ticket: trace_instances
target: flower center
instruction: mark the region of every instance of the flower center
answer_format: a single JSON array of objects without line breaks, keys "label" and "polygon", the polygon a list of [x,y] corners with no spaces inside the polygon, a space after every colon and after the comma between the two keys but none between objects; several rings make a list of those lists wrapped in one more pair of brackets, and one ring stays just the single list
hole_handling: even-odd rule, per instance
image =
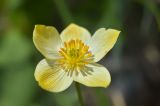
[{"label": "flower center", "polygon": [[81,40],[71,40],[68,42],[64,42],[64,47],[59,49],[60,58],[58,59],[58,63],[64,70],[69,72],[70,71],[80,71],[81,69],[81,68],[85,67],[85,65],[90,63],[93,62],[93,56],[91,52],[89,50],[89,46],[85,45]]}]

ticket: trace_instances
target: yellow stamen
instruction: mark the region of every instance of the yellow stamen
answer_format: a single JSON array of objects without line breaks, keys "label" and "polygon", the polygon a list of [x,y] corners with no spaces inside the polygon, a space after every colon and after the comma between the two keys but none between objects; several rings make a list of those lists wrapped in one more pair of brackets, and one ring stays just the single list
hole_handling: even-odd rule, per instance
[{"label": "yellow stamen", "polygon": [[81,70],[81,67],[82,69],[85,65],[90,63],[93,62],[93,56],[91,52],[89,50],[89,46],[85,45],[81,40],[75,39],[77,40],[71,40],[68,42],[64,42],[64,47],[62,48],[60,48],[59,53],[61,57],[61,59],[60,57],[57,61],[59,65],[63,68],[65,69],[63,70],[70,72],[68,73],[73,73],[70,71],[77,71]]}]

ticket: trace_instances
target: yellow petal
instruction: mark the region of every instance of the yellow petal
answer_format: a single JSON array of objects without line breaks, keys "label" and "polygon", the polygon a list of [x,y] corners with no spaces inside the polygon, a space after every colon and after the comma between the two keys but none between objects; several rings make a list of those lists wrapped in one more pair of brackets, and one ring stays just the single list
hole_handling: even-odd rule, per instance
[{"label": "yellow petal", "polygon": [[61,38],[63,42],[77,39],[82,40],[84,42],[85,42],[91,38],[91,36],[88,30],[82,27],[75,24],[70,24],[67,28],[63,30],[61,34]]},{"label": "yellow petal", "polygon": [[87,66],[86,67],[84,70],[80,70],[84,72],[79,72],[78,74],[74,74],[73,79],[75,81],[90,87],[106,87],[110,84],[111,80],[111,78],[109,72],[106,68],[101,65],[97,64],[99,65],[95,65],[91,64]]},{"label": "yellow petal", "polygon": [[112,48],[116,42],[119,35],[120,31],[112,29],[109,29],[105,30],[105,28],[99,28],[101,29],[97,30],[91,39],[88,44],[90,47],[90,51],[93,53],[94,57],[94,61],[96,62],[102,59]]},{"label": "yellow petal", "polygon": [[55,28],[50,26],[38,25],[36,25],[33,32],[33,40],[36,47],[45,57],[53,59],[57,57],[58,53],[57,51],[60,46],[62,41],[61,40],[59,34]]},{"label": "yellow petal", "polygon": [[48,91],[55,92],[59,92],[63,91],[69,87],[73,81],[71,77],[66,75],[68,74],[63,70],[59,68],[55,67],[50,67],[46,61],[45,59],[44,59],[40,61],[36,68],[35,73],[35,78],[38,82],[40,86],[44,89]]}]

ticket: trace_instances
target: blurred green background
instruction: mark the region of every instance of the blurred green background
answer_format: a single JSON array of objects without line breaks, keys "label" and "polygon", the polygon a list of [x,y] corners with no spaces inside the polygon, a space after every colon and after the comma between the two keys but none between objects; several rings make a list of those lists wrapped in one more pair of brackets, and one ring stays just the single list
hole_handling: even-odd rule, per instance
[{"label": "blurred green background", "polygon": [[109,28],[114,28],[121,31],[121,33],[117,43],[112,51],[106,55],[104,59],[99,62],[106,66],[110,72],[112,77],[112,84],[107,88],[89,88],[81,85],[84,101],[86,106],[160,106],[160,0],[0,0],[0,106],[77,106],[79,105],[77,96],[75,91],[74,84],[64,92],[58,93],[50,93],[41,89],[38,85],[34,78],[34,72],[37,64],[43,57],[36,49],[32,40],[32,34],[35,24],[43,24],[53,26],[55,26],[60,33],[67,25],[73,22],[85,27],[93,34],[95,30],[102,27]]}]

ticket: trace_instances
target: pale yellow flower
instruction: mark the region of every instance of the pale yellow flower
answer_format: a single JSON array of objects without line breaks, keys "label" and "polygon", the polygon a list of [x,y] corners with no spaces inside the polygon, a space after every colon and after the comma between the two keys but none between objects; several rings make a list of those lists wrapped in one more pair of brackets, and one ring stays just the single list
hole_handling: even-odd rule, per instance
[{"label": "pale yellow flower", "polygon": [[33,34],[33,40],[36,47],[42,54],[45,58],[46,59],[41,60],[38,64],[35,71],[35,78],[43,89],[53,92],[58,92],[62,91],[66,89],[70,86],[73,81],[75,81],[90,87],[106,87],[110,84],[111,80],[111,79],[110,75],[108,71],[105,67],[101,65],[96,63],[104,57],[114,45],[119,35],[120,31],[113,29],[109,29],[101,28],[96,31],[93,35],[92,38],[88,30],[80,26],[74,24],[70,24],[67,28],[63,30],[61,34],[59,34],[55,27],[40,25],[36,25]]}]

